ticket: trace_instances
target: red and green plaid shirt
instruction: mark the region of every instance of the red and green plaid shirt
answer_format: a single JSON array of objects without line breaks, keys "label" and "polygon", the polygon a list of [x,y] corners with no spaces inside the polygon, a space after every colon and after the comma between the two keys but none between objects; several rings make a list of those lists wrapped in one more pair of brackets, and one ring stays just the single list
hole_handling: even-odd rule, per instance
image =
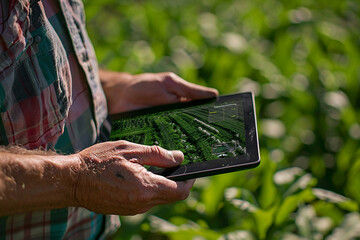
[{"label": "red and green plaid shirt", "polygon": [[[0,7],[0,144],[5,145],[11,144],[20,145],[30,149],[42,148],[47,149],[52,149],[64,154],[70,154],[92,145],[98,141],[108,128],[106,101],[99,79],[97,62],[94,51],[85,29],[85,17],[81,0],[1,0]],[[118,228],[119,220],[117,216],[105,216],[91,212],[82,208],[67,208],[54,210],[33,212],[9,216],[0,218],[0,239],[95,239],[104,237]]]}]

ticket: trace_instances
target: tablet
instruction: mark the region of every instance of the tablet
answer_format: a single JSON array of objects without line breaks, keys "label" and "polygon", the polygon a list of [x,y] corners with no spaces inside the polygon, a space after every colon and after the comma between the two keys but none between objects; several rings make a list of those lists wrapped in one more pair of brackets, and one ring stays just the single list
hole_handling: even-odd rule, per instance
[{"label": "tablet", "polygon": [[177,167],[164,169],[152,167],[148,167],[148,170],[174,180],[183,180],[242,170],[259,166],[260,160],[253,93],[247,92],[221,96],[213,98],[153,107],[119,114],[112,116],[112,128],[110,140],[125,140],[136,143],[148,145],[158,145],[168,150],[181,150],[184,154],[184,160],[181,165]]}]

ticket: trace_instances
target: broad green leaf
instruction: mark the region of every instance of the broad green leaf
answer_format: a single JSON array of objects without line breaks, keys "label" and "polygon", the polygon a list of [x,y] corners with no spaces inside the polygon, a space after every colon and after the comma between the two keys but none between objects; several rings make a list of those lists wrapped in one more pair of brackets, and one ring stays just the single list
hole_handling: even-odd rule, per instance
[{"label": "broad green leaf", "polygon": [[320,216],[328,217],[333,221],[335,226],[341,223],[345,214],[344,211],[335,204],[327,201],[317,201],[312,204],[312,205],[315,209],[316,213]]},{"label": "broad green leaf", "polygon": [[249,231],[239,230],[240,231],[235,231],[227,233],[221,236],[218,240],[256,240],[255,236]]},{"label": "broad green leaf", "polygon": [[[218,88],[221,94],[243,91],[253,91],[255,95],[262,163],[255,169],[198,180],[188,200],[154,208],[140,218],[122,218],[123,226],[114,238],[123,240],[149,239],[154,230],[147,215],[154,215],[165,221],[155,234],[155,238],[180,239],[238,239],[252,232],[255,239],[265,235],[268,240],[279,239],[321,239],[328,235],[334,238],[346,239],[348,233],[353,232],[348,226],[348,216],[359,211],[360,197],[360,102],[359,71],[360,7],[358,0],[332,1],[323,0],[311,1],[296,0],[292,1],[269,0],[237,1],[209,0],[196,1],[186,0],[182,1],[152,0],[145,1],[115,0],[84,0],[88,31],[102,68],[133,73],[173,71],[190,82]],[[297,218],[303,208],[315,208],[315,215],[310,221],[313,227],[307,237],[301,236]],[[286,169],[276,172],[268,161],[274,161],[277,169]],[[277,206],[271,225],[271,208]],[[263,213],[264,220],[259,231],[257,227]],[[264,125],[263,119],[270,120]],[[329,228],[330,218],[333,225]]]},{"label": "broad green leaf", "polygon": [[307,188],[315,185],[316,183],[316,179],[311,176],[313,175],[309,174],[306,174],[302,176],[288,188],[289,189],[285,192],[283,197],[285,198],[297,192]]},{"label": "broad green leaf", "polygon": [[304,171],[301,168],[297,167],[293,167],[285,169],[276,172],[273,177],[274,178],[274,182],[278,185],[282,185],[287,184],[294,182],[297,176],[302,175],[303,175]]},{"label": "broad green leaf", "polygon": [[314,195],[318,198],[322,200],[328,201],[336,204],[342,208],[343,209],[349,211],[359,211],[359,207],[357,202],[354,201],[339,194],[335,193],[331,191],[326,190],[317,188],[313,188],[312,191]]},{"label": "broad green leaf", "polygon": [[244,211],[248,212],[253,213],[260,210],[259,208],[247,201],[239,199],[234,199],[230,201],[234,206],[243,211]]},{"label": "broad green leaf", "polygon": [[222,235],[215,231],[208,229],[185,229],[177,232],[168,232],[164,234],[173,240],[193,239],[206,240],[216,240]]},{"label": "broad green leaf", "polygon": [[347,176],[348,180],[346,188],[348,195],[349,195],[354,199],[356,200],[359,205],[360,203],[360,188],[356,187],[360,185],[360,148],[359,148],[356,153],[351,167]]},{"label": "broad green leaf", "polygon": [[154,216],[150,216],[149,219],[152,232],[159,232],[175,240],[190,239],[203,239],[216,240],[222,235],[210,229],[201,227],[197,224],[193,222],[189,221],[185,224],[178,226],[158,217]]},{"label": "broad green leaf", "polygon": [[222,202],[224,197],[224,193],[226,188],[231,185],[231,183],[235,181],[239,174],[235,173],[231,173],[231,174],[220,175],[214,176],[210,178],[210,184],[203,190],[201,198],[205,206],[205,210],[208,215],[212,217],[216,214]]},{"label": "broad green leaf", "polygon": [[343,174],[354,166],[351,165],[352,163],[353,154],[349,154],[349,152],[353,152],[357,150],[359,144],[354,141],[347,141],[343,147],[339,152],[337,156],[337,161],[336,161],[338,169],[340,170],[343,175],[345,175]]},{"label": "broad green leaf", "polygon": [[274,162],[268,161],[268,166],[264,172],[264,175],[263,175],[261,188],[259,196],[259,202],[262,209],[267,209],[273,205],[275,201],[278,196],[278,194],[273,178],[274,173],[276,170],[276,163]]},{"label": "broad green leaf", "polygon": [[276,213],[275,220],[276,225],[281,225],[287,219],[288,219],[290,214],[297,209],[300,204],[308,202],[314,199],[315,199],[315,197],[312,192],[311,189],[305,189],[299,193],[292,195],[288,196],[281,204],[279,208]]},{"label": "broad green leaf", "polygon": [[254,212],[254,216],[256,221],[256,227],[258,234],[259,239],[265,239],[267,235],[267,232],[270,226],[273,225],[274,221],[274,217],[276,210],[277,212],[277,208],[276,206],[266,210],[260,210],[260,209]]}]

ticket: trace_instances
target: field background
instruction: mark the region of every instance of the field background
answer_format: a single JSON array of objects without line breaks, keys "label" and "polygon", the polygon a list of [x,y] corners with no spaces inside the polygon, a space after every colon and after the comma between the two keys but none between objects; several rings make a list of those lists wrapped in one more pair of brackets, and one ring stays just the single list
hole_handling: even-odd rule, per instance
[{"label": "field background", "polygon": [[89,34],[93,42],[101,66],[109,69],[134,73],[171,71],[192,82],[217,88],[223,94],[244,91],[253,91],[256,96],[256,103],[262,162],[258,169],[198,179],[188,200],[154,208],[148,213],[132,217],[121,217],[122,226],[115,239],[307,239],[351,239],[360,238],[360,78],[360,4],[358,0],[290,0],[213,0],[191,1],[149,0],[145,1],[113,0],[84,0]]}]

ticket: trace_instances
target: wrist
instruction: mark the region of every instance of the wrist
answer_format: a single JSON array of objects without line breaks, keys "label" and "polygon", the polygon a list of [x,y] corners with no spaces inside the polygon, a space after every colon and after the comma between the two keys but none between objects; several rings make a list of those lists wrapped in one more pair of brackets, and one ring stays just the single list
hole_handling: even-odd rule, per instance
[{"label": "wrist", "polygon": [[72,206],[77,206],[74,196],[74,192],[76,188],[77,178],[77,173],[81,166],[80,162],[76,155],[57,155],[53,153],[30,151],[18,153],[1,152],[0,173],[0,215],[9,215],[31,211],[62,208]]},{"label": "wrist", "polygon": [[65,206],[63,207],[69,207],[71,206],[78,207],[80,206],[77,199],[76,194],[78,184],[83,167],[84,168],[81,160],[79,154],[71,154],[73,155],[60,156],[59,159],[61,163],[60,170],[59,174],[62,179],[62,190]]},{"label": "wrist", "polygon": [[99,76],[100,74],[100,79],[102,86],[104,92],[106,97],[108,108],[108,114],[114,114],[123,111],[123,105],[126,101],[126,97],[124,97],[129,91],[129,87],[134,81],[134,75],[128,73],[114,72],[101,70]]}]

